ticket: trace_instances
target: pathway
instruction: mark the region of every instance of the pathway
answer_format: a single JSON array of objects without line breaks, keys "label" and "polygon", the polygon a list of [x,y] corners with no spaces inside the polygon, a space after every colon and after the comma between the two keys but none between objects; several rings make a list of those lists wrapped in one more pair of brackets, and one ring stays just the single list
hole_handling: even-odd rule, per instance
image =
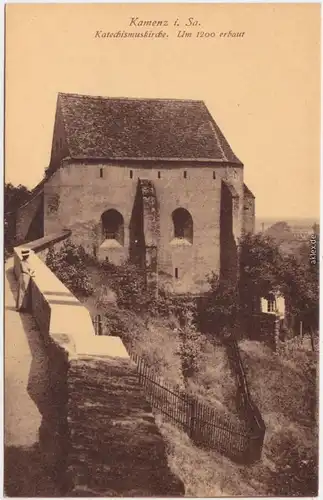
[{"label": "pathway", "polygon": [[4,336],[5,374],[4,390],[5,394],[4,425],[4,487],[6,496],[23,496],[32,497],[55,496],[55,487],[45,470],[44,461],[39,448],[38,432],[42,418],[35,402],[45,398],[47,369],[42,340],[38,329],[31,315],[27,313],[18,313],[15,309],[15,302],[17,283],[13,271],[13,261],[11,257],[5,265],[5,332]]}]

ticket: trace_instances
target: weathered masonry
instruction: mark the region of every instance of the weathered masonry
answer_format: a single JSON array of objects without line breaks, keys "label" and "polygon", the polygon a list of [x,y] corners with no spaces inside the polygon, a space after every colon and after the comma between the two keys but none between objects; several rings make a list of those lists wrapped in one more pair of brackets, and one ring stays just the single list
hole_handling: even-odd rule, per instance
[{"label": "weathered masonry", "polygon": [[237,271],[238,243],[242,232],[252,232],[254,227],[254,197],[243,181],[243,165],[235,155],[203,102],[191,100],[109,98],[65,94],[58,94],[50,164],[38,205],[44,216],[43,231],[45,235],[67,228],[72,230],[73,240],[99,259],[107,259],[117,265],[129,258],[138,265],[153,272],[176,293],[202,293],[207,288],[206,277],[212,270],[221,275],[233,277]]}]

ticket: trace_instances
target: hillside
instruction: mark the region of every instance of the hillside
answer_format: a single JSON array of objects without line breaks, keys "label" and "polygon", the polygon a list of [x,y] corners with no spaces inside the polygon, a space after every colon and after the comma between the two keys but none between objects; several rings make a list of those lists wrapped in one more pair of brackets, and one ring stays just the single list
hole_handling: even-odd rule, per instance
[{"label": "hillside", "polygon": [[[286,343],[287,348],[278,353],[274,353],[259,342],[243,340],[239,345],[252,397],[259,408],[267,428],[261,461],[251,466],[240,466],[214,451],[195,446],[186,434],[168,422],[156,412],[160,429],[167,444],[168,462],[173,471],[184,483],[187,496],[299,496],[316,496],[317,490],[316,368],[317,362],[315,353],[303,351],[295,342]],[[181,315],[176,314],[176,301],[161,293],[157,302],[141,283],[142,277],[129,265],[116,269],[107,264],[99,266],[87,260],[80,250],[68,246],[61,255],[51,255],[51,265],[70,286],[88,308],[93,317],[100,314],[103,319],[103,334],[120,335],[129,352],[138,354],[158,376],[172,386],[177,386],[192,394],[202,402],[216,409],[220,417],[228,414],[238,420],[236,408],[236,382],[228,361],[226,350],[220,341],[211,336],[202,335],[189,320],[190,310],[181,304]],[[69,274],[67,265],[62,266],[61,258],[73,258],[80,251],[83,261],[78,270],[78,282],[76,287],[74,266]],[[191,367],[190,373],[184,371],[184,367],[188,359]],[[182,315],[185,319],[185,327],[177,318]]]},{"label": "hillside", "polygon": [[[197,368],[189,379],[185,382],[182,368],[180,326],[176,316],[170,316],[169,318],[147,315],[143,317],[127,309],[120,309],[113,300],[107,304],[102,302],[95,292],[92,296],[86,299],[82,299],[84,304],[88,307],[92,317],[101,312],[104,318],[103,333],[120,336],[127,347],[128,351],[141,357],[146,363],[161,379],[175,387],[184,389],[197,397],[202,401],[217,408],[219,412],[225,414],[229,412],[236,416],[235,400],[236,392],[236,383],[231,371],[224,346],[219,343],[216,345],[203,336],[203,343],[196,351]],[[113,293],[110,289],[106,296],[111,297]]]},{"label": "hillside", "polygon": [[260,217],[256,216],[255,227],[256,232],[265,231],[272,226],[281,220],[288,224],[291,228],[294,228],[304,232],[312,230],[314,224],[318,222],[317,218],[296,218],[283,217],[283,219],[274,218],[268,217]]},{"label": "hillside", "polygon": [[224,496],[317,496],[317,463],[318,445],[317,430],[312,429],[315,425],[315,376],[308,374],[315,369],[317,360],[309,353],[296,350],[286,356],[278,356],[258,342],[242,341],[240,347],[253,398],[261,411],[267,428],[261,461],[251,466],[239,466],[215,452],[195,447],[184,433],[159,417],[159,424],[163,435],[167,442],[169,462],[173,470],[185,483],[187,496],[199,497]]},{"label": "hillside", "polygon": [[306,262],[309,258],[310,244],[310,239],[313,232],[313,226],[297,224],[297,225],[290,224],[285,221],[278,221],[264,230],[264,235],[268,236],[276,242],[283,254],[288,255],[292,255],[300,260],[306,259]]},{"label": "hillside", "polygon": [[[278,356],[259,342],[242,341],[240,347],[253,399],[260,409],[267,428],[261,462],[251,466],[239,466],[215,451],[201,448],[194,445],[186,434],[156,412],[158,425],[167,443],[168,460],[173,471],[184,482],[187,496],[201,497],[206,496],[315,495],[316,487],[315,466],[317,459],[317,436],[313,428],[315,424],[315,381],[312,373],[316,365],[315,354],[296,350]],[[168,319],[148,316],[144,318],[132,311],[120,309],[116,304],[111,304],[104,312],[112,333],[120,335],[129,349],[141,356],[164,380],[173,385],[184,386],[180,355],[180,338],[178,334],[179,324],[174,316]],[[225,348],[220,344],[204,337],[203,345],[198,360],[198,368],[187,384],[186,388],[202,401],[218,409],[219,414],[236,415],[235,399],[236,391],[235,380],[230,370]]]}]

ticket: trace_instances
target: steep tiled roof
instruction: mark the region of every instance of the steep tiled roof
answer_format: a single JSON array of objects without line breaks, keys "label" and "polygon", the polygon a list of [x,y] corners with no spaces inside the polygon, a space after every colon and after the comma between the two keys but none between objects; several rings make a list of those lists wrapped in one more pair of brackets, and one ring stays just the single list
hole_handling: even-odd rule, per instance
[{"label": "steep tiled roof", "polygon": [[70,158],[101,159],[185,160],[209,160],[241,163],[234,154],[219,128],[211,116],[203,101],[159,99],[112,98],[85,96],[81,95],[60,93],[58,97],[58,107],[62,114],[66,134]]}]

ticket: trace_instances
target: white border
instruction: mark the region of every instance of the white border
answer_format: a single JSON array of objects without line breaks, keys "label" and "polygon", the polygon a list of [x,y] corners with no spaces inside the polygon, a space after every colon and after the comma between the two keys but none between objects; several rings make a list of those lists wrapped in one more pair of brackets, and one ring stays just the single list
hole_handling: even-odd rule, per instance
[{"label": "white border", "polygon": [[[71,0],[67,2],[61,0],[57,0],[56,2],[36,0],[32,1],[24,0],[9,0],[6,2],[0,0],[1,4],[0,21],[0,33],[4,34],[0,41],[1,53],[1,80],[0,87],[1,91],[0,110],[1,117],[0,128],[2,140],[0,144],[0,171],[1,179],[4,179],[4,86],[4,52],[5,48],[4,37],[5,33],[4,26],[4,18],[5,4],[26,4],[31,3],[35,4],[54,3],[62,4],[67,3],[76,3],[80,4],[89,3],[101,3],[106,4],[129,3],[154,3],[158,4],[169,3],[187,4],[214,3],[235,3],[239,4],[244,3],[268,3],[272,4],[281,3],[304,3],[321,4],[321,95],[322,97],[323,82],[322,64],[323,58],[322,33],[322,1],[318,0],[309,1],[295,0],[286,0],[282,2],[278,2],[274,0],[268,0],[264,2],[256,0],[249,0],[248,2],[241,0],[223,1],[205,0],[201,2],[192,0],[178,0],[175,2],[171,0],[158,1],[141,0],[140,2],[136,0],[129,0],[125,2],[118,1],[108,2],[104,0],[97,0],[94,2],[90,2],[82,0]],[[320,290],[322,285],[323,277],[322,262],[323,264],[323,253],[322,249],[323,239],[322,231],[320,231]],[[2,446],[0,458],[0,466],[1,498],[4,498],[3,485],[3,450],[4,446]],[[321,125],[321,180],[323,172],[323,142],[322,135],[323,129]],[[0,272],[1,282],[0,293],[3,301],[4,292],[3,287],[3,276],[4,268],[2,264]],[[2,334],[0,366],[4,374],[3,358],[4,354],[3,336]],[[4,405],[2,405],[0,428],[0,439],[3,445],[3,409]],[[0,231],[1,262],[3,263],[3,225]],[[322,344],[322,340],[320,337],[320,373],[319,388],[321,385]],[[321,430],[322,418],[322,398],[319,398],[319,413],[320,411],[319,426]],[[322,466],[319,469],[319,498],[321,498],[322,470]],[[1,219],[3,222],[3,188],[0,192]],[[4,377],[0,377],[0,389],[2,397],[2,401],[4,401],[3,384]],[[320,331],[322,324],[321,320],[323,311],[322,298],[320,295]],[[3,325],[4,304],[2,304],[0,315],[0,324]],[[323,184],[320,180],[320,200],[323,200]],[[320,221],[323,220],[323,207],[321,202],[320,207]],[[321,124],[323,113],[323,103],[321,98]],[[320,464],[321,462],[321,432],[319,441],[320,451]],[[255,496],[253,500],[258,500]]]}]

